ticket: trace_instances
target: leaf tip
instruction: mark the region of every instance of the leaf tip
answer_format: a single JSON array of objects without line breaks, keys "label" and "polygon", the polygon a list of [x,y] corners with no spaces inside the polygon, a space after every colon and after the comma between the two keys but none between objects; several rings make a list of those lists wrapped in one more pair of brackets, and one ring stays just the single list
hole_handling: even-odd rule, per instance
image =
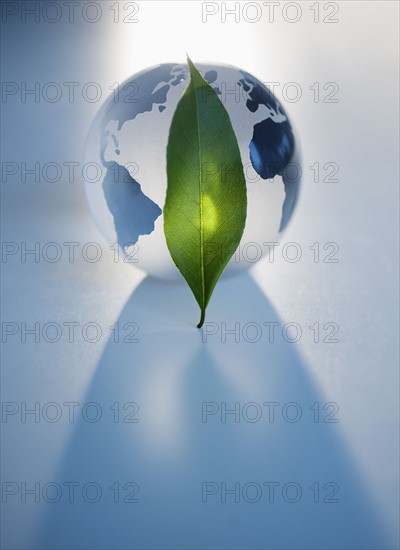
[{"label": "leaf tip", "polygon": [[187,57],[187,61],[191,74],[191,75],[198,73],[198,71],[196,67],[189,56],[187,52],[186,53]]}]

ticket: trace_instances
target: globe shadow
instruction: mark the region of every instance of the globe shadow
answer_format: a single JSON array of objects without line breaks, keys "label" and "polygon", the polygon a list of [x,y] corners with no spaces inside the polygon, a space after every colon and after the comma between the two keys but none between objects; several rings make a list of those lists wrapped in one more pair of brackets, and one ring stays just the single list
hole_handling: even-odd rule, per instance
[{"label": "globe shadow", "polygon": [[[341,418],[334,408],[323,409],[326,400],[313,380],[294,343],[286,342],[277,329],[271,343],[265,323],[285,324],[249,274],[219,284],[210,304],[203,332],[195,328],[198,310],[190,291],[184,286],[164,283],[150,278],[145,279],[129,298],[118,319],[120,338],[110,337],[84,400],[100,404],[103,412],[101,421],[93,423],[81,419],[73,431],[57,475],[58,484],[72,481],[80,483],[74,503],[63,501],[48,505],[35,546],[42,549],[197,548],[367,549],[386,548],[384,535],[357,468],[341,436],[340,423],[323,421]],[[97,503],[82,499],[81,487],[88,482],[97,483],[103,491]],[[255,342],[258,327],[263,327],[262,336]],[[94,498],[97,492],[92,488],[87,496]],[[239,329],[234,333],[224,333],[224,322],[227,330]],[[122,342],[123,337],[140,341]]]}]

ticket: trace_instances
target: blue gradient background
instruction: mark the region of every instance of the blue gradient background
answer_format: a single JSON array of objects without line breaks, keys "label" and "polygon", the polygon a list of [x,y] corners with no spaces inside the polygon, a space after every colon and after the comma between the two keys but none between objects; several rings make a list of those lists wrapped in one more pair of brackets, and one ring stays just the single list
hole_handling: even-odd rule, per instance
[{"label": "blue gradient background", "polygon": [[[56,344],[11,338],[2,347],[2,400],[6,402],[99,402],[105,408],[115,402],[136,402],[140,404],[139,424],[113,423],[110,413],[100,422],[23,422],[12,416],[2,423],[2,480],[16,483],[94,481],[102,485],[104,497],[98,504],[22,501],[17,494],[2,504],[2,546],[7,549],[249,548],[292,549],[395,549],[399,546],[398,529],[398,206],[398,4],[394,2],[339,2],[339,24],[313,24],[310,2],[303,2],[303,19],[291,25],[278,15],[274,23],[222,22],[218,14],[202,24],[200,2],[139,2],[138,24],[114,23],[109,2],[101,2],[103,17],[93,25],[78,17],[70,24],[65,13],[58,23],[20,19],[21,3],[15,2],[18,14],[8,16],[1,29],[1,69],[3,82],[79,82],[76,100],[70,104],[65,93],[58,103],[22,101],[19,93],[1,101],[2,163],[82,162],[84,143],[90,123],[102,102],[92,103],[82,100],[81,85],[95,80],[102,87],[104,101],[111,86],[149,64],[182,60],[186,49],[195,61],[217,61],[239,65],[263,81],[298,82],[304,91],[300,102],[283,104],[300,133],[304,159],[304,184],[297,211],[281,242],[297,241],[303,248],[303,260],[291,265],[278,253],[274,262],[263,261],[244,276],[219,284],[209,307],[208,320],[232,327],[235,322],[298,322],[305,330],[302,340],[294,345],[279,339],[270,345],[265,338],[254,344],[213,337],[203,344],[200,332],[192,327],[198,311],[188,288],[154,281],[133,267],[115,262],[88,213],[81,176],[70,183],[65,175],[58,183],[22,181],[20,173],[2,180],[2,242],[24,242],[101,242],[104,249],[101,262],[90,264],[79,254],[71,264],[65,254],[56,264],[13,256],[2,262],[2,320],[8,322],[98,322],[103,328],[134,321],[139,325],[139,344],[115,344],[106,329],[98,344],[62,341]],[[338,402],[339,424],[268,422],[201,422],[201,402],[297,402],[306,408],[315,402]],[[339,504],[313,504],[308,488],[299,503],[238,502],[210,498],[206,505],[201,499],[201,482],[296,482],[305,489],[315,481],[339,483]],[[135,481],[140,485],[139,504],[112,503],[107,487],[115,482]],[[316,322],[336,321],[340,328],[338,344],[315,344],[308,327]],[[314,103],[309,88],[315,81],[340,83],[339,104]],[[339,184],[315,184],[309,166],[316,162],[336,162],[340,167]],[[334,241],[341,245],[338,264],[314,263],[309,245]]]}]

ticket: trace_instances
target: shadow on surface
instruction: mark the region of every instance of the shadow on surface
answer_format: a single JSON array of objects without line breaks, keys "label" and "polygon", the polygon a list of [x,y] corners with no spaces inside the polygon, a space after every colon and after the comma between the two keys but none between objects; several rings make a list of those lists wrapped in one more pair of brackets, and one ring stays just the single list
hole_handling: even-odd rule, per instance
[{"label": "shadow on surface", "polygon": [[[385,544],[355,467],[341,439],[340,424],[322,422],[330,410],[323,410],[324,399],[310,377],[294,344],[285,342],[278,327],[273,344],[265,331],[259,341],[251,343],[242,337],[245,323],[284,323],[249,274],[217,286],[209,308],[205,330],[218,332],[208,337],[194,327],[199,313],[189,290],[183,286],[166,284],[150,278],[145,279],[127,302],[118,319],[121,335],[126,337],[125,323],[137,322],[139,343],[108,342],[84,401],[100,403],[104,414],[99,422],[92,423],[81,420],[75,427],[58,474],[58,483],[73,481],[80,483],[74,503],[62,501],[48,506],[36,545],[42,549],[196,548],[351,549],[384,548]],[[102,495],[97,503],[88,503],[82,496],[82,485],[91,481],[101,485]],[[221,322],[231,329],[240,322],[241,335],[238,342],[228,333],[225,344],[221,337]],[[314,412],[308,407],[320,403],[320,422],[314,422]],[[236,405],[238,414],[221,415],[222,408],[234,410]],[[245,333],[248,340],[255,336],[249,325]],[[137,414],[133,405],[123,408],[130,401],[140,405]],[[303,413],[298,422],[290,422],[299,412]],[[139,487],[137,495],[135,485],[123,486],[127,482],[136,482]],[[273,422],[267,413],[273,408],[275,413]],[[119,422],[114,422],[116,407],[119,411]],[[136,504],[122,500],[140,499]],[[116,498],[116,481],[119,485],[119,494]],[[203,415],[205,409],[216,414]],[[291,401],[297,405],[284,408]],[[276,483],[273,496],[271,482]],[[223,481],[228,491],[224,496]]]}]

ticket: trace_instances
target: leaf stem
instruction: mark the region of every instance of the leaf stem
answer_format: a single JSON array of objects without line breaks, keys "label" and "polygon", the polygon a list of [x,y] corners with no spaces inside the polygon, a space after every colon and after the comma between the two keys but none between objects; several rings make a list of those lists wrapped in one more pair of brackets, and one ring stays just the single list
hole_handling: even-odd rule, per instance
[{"label": "leaf stem", "polygon": [[198,323],[197,328],[199,328],[200,329],[204,323],[205,317],[205,308],[202,308],[201,311],[201,316],[199,324]]}]

